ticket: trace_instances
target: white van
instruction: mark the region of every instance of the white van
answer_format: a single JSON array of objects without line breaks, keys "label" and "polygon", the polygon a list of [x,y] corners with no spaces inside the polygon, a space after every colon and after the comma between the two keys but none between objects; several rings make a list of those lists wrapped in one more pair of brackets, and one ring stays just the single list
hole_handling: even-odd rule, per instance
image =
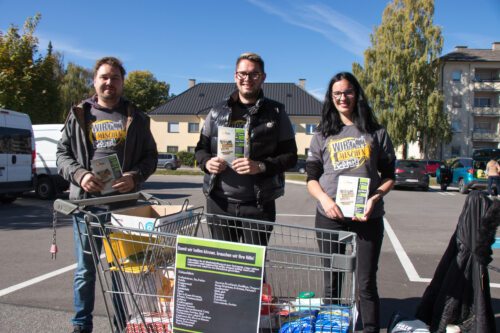
[{"label": "white van", "polygon": [[42,125],[33,125],[33,130],[35,139],[36,151],[35,166],[36,164],[36,176],[34,180],[34,186],[37,196],[42,199],[52,199],[56,194],[67,190],[70,183],[57,173],[56,157],[57,145],[61,138],[64,124],[44,124]]},{"label": "white van", "polygon": [[22,193],[33,189],[34,166],[35,148],[31,121],[29,115],[22,113],[0,108],[0,202],[5,203],[13,202]]}]

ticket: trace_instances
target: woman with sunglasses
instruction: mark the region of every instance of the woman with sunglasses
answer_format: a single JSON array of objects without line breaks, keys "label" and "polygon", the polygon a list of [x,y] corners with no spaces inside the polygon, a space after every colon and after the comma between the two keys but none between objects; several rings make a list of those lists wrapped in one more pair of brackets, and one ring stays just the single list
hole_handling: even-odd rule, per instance
[{"label": "woman with sunglasses", "polygon": [[[317,209],[315,221],[316,228],[355,232],[357,236],[357,282],[360,314],[362,319],[364,332],[380,332],[379,311],[380,304],[376,277],[384,230],[383,220],[384,210],[383,196],[389,192],[393,186],[395,177],[395,152],[387,131],[378,123],[372,110],[358,81],[351,73],[342,72],[335,75],[330,81],[323,106],[322,117],[311,143],[306,164],[308,192],[317,200]],[[359,177],[365,177],[370,179],[368,198],[363,216],[350,218],[344,217],[343,213],[336,203],[336,196],[338,181],[341,175]],[[341,303],[341,276],[326,272],[325,277],[325,298],[334,303]],[[345,249],[328,240],[318,240],[322,253],[342,253]],[[324,260],[325,267],[330,265],[330,260]]]}]

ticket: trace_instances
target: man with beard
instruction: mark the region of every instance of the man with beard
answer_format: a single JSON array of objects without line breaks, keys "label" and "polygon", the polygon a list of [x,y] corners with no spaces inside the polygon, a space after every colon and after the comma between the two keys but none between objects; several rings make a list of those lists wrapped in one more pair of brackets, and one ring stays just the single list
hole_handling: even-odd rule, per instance
[{"label": "man with beard", "polygon": [[[137,109],[133,104],[122,97],[124,84],[125,70],[120,60],[113,57],[106,57],[97,61],[94,67],[94,86],[96,95],[83,101],[71,109],[63,129],[62,137],[57,148],[57,164],[59,173],[70,182],[70,200],[99,197],[105,185],[91,168],[91,160],[116,154],[122,168],[123,176],[113,181],[113,194],[128,193],[139,190],[142,183],[157,169],[157,150],[155,141],[151,133],[149,117]],[[96,273],[90,249],[90,242],[83,215],[81,212],[73,216],[75,251],[77,262],[73,286],[75,315],[72,319],[73,332],[86,333],[93,331],[92,313],[94,306]],[[109,219],[108,211],[117,208],[115,204],[110,206],[86,208],[97,215],[104,222]],[[114,298],[118,318],[115,318],[115,324],[123,325],[124,317],[120,312],[121,307]],[[102,247],[102,237],[95,237],[96,251],[100,252]],[[99,229],[92,232],[98,233]]]},{"label": "man with beard", "polygon": [[[207,213],[270,221],[274,222],[276,217],[275,199],[284,194],[284,171],[294,166],[297,161],[297,148],[293,129],[283,104],[265,97],[261,88],[266,77],[263,59],[255,53],[244,53],[237,59],[234,77],[237,88],[227,99],[212,107],[201,131],[200,138],[195,150],[195,157],[201,169],[205,172],[203,190],[207,198]],[[238,222],[228,225],[228,221],[216,221],[209,217],[208,221],[213,238],[223,240],[263,245],[267,245],[271,227],[260,229],[252,225]],[[244,128],[246,139],[244,157],[235,158],[230,164],[217,155],[218,134],[220,126],[227,127]]]}]

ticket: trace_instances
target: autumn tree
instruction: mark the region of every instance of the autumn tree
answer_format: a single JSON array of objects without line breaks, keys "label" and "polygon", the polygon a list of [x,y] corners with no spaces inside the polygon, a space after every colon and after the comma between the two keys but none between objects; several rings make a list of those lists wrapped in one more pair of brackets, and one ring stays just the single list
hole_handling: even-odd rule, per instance
[{"label": "autumn tree", "polygon": [[36,28],[41,18],[40,14],[26,20],[21,34],[18,27],[11,25],[6,33],[0,32],[0,107],[22,112],[29,114],[34,124],[50,122],[57,122],[61,120],[58,84],[62,70],[62,64],[58,59],[58,55],[52,52],[52,45],[49,43],[45,57],[38,52],[38,40],[34,34]]},{"label": "autumn tree", "polygon": [[425,155],[442,141],[449,142],[451,138],[451,130],[447,116],[443,109],[443,97],[438,88],[438,59],[442,49],[443,41],[440,28],[433,24],[434,0],[395,0],[388,4],[384,11],[381,25],[377,27],[371,37],[371,46],[364,52],[364,66],[357,63],[353,63],[353,72],[360,80],[379,119],[387,129],[395,145],[403,145],[403,157],[406,158],[407,146],[408,142],[418,142],[421,150]]},{"label": "autumn tree", "polygon": [[169,85],[162,81],[158,81],[150,71],[133,71],[128,74],[124,84],[124,95],[141,109],[146,112],[150,111],[166,102],[169,96]]}]

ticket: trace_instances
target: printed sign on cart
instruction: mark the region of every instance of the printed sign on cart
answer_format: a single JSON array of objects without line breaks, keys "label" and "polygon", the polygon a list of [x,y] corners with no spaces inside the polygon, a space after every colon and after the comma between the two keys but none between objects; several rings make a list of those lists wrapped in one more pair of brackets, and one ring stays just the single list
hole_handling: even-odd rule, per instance
[{"label": "printed sign on cart", "polygon": [[183,236],[177,236],[175,291],[174,290],[174,323],[173,332],[191,332],[218,333],[223,332],[254,333],[258,331],[261,296],[261,289],[264,269],[265,247],[261,246]]}]

